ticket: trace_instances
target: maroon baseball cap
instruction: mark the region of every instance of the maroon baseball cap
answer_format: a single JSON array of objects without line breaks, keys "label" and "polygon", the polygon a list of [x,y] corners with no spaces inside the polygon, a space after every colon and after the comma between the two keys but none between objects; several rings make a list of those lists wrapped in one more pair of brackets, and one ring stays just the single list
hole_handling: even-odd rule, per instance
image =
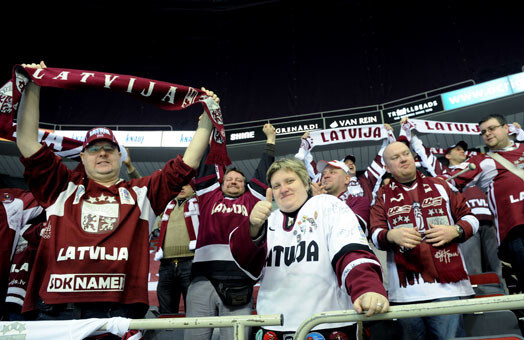
[{"label": "maroon baseball cap", "polygon": [[83,145],[82,150],[85,150],[86,146],[96,141],[103,140],[107,140],[107,141],[111,142],[117,146],[119,151],[120,151],[120,147],[118,142],[115,137],[111,129],[103,127],[98,127],[92,129],[87,132]]}]

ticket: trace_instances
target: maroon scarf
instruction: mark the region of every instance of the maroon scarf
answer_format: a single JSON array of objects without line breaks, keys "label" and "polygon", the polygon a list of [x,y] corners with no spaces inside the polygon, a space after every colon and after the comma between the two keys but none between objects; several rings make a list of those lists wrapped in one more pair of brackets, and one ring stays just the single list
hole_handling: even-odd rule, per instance
[{"label": "maroon scarf", "polygon": [[[406,191],[404,186],[393,179],[384,189],[385,197],[385,206],[390,229],[397,227],[415,227],[421,233],[431,228],[429,224],[451,224],[446,202],[437,189],[433,180],[423,175],[417,171],[416,188],[410,191]],[[413,285],[420,275],[425,282],[437,282],[444,283],[457,282],[469,277],[464,269],[457,243],[451,243],[438,248],[424,241],[413,249],[402,249],[395,251],[395,261],[401,286]]]},{"label": "maroon scarf", "polygon": [[[16,129],[13,123],[23,92],[27,84],[31,80],[41,87],[54,87],[68,89],[97,88],[129,94],[162,109],[171,111],[183,109],[196,103],[202,103],[205,111],[210,118],[215,128],[213,134],[210,153],[206,160],[206,164],[216,164],[227,165],[232,164],[228,156],[225,143],[226,137],[219,105],[203,91],[190,87],[179,85],[138,77],[101,72],[54,68],[38,69],[26,68],[16,65],[13,69],[13,78],[0,89],[0,136],[7,139],[14,140],[13,134]],[[82,145],[70,138],[65,145]]]}]

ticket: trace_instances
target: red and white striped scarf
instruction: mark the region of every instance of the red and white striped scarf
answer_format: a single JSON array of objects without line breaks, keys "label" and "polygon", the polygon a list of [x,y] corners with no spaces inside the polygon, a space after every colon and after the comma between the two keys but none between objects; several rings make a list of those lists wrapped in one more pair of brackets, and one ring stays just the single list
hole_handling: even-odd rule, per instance
[{"label": "red and white striped scarf", "polygon": [[[429,224],[443,224],[448,225],[452,223],[449,219],[451,215],[444,200],[436,187],[433,179],[425,176],[417,171],[416,188],[408,190],[393,178],[390,184],[384,187],[384,204],[387,214],[387,218],[390,229],[397,227],[415,227],[422,234],[431,228]],[[423,241],[422,243],[410,250],[401,249],[395,251],[395,261],[401,286],[413,285],[421,277],[426,282],[438,282],[442,283],[457,282],[469,277],[464,269],[457,243],[451,243],[438,248]]]},{"label": "red and white striped scarf", "polygon": [[[190,241],[189,244],[189,250],[196,250],[196,242],[198,234],[199,222],[199,210],[197,197],[192,197],[183,203],[184,205],[184,216],[187,230]],[[154,260],[158,261],[164,257],[163,248],[163,244],[170,216],[177,204],[176,199],[174,199],[169,202],[164,211],[161,219],[160,226],[159,242],[160,246],[154,257]]]},{"label": "red and white striped scarf", "polygon": [[[128,94],[140,99],[164,110],[180,110],[197,103],[201,103],[215,127],[209,155],[206,161],[207,164],[220,164],[229,165],[231,162],[228,156],[225,143],[226,137],[220,108],[218,104],[203,91],[191,87],[133,76],[91,71],[69,69],[49,68],[44,69],[24,68],[17,64],[13,69],[13,78],[0,89],[0,137],[15,140],[14,132],[16,129],[13,124],[13,119],[16,115],[23,92],[30,80],[40,86],[69,89],[98,88]],[[71,146],[67,146],[74,149],[76,143],[71,139]]]}]

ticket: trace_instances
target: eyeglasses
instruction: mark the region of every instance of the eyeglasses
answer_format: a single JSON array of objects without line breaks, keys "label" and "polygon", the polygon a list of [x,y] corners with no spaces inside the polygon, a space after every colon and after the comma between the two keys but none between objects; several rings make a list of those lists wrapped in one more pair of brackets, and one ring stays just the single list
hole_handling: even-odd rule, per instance
[{"label": "eyeglasses", "polygon": [[94,144],[87,147],[86,146],[86,150],[87,152],[92,154],[97,153],[102,149],[104,149],[105,152],[110,153],[114,152],[116,150],[116,146],[111,144],[106,144],[102,145],[98,144]]},{"label": "eyeglasses", "polygon": [[503,126],[504,125],[498,125],[494,126],[491,126],[486,129],[480,131],[480,133],[483,137],[489,130],[489,132],[493,132],[496,128]]}]

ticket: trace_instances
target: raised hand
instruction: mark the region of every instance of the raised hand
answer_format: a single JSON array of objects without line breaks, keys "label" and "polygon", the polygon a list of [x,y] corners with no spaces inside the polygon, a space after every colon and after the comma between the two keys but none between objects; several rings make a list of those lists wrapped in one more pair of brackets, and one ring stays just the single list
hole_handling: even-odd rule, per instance
[{"label": "raised hand", "polygon": [[251,237],[256,237],[259,233],[260,228],[265,222],[271,213],[272,209],[272,202],[273,196],[271,187],[266,190],[266,200],[257,202],[257,203],[252,210],[249,218],[250,224],[250,233]]}]

